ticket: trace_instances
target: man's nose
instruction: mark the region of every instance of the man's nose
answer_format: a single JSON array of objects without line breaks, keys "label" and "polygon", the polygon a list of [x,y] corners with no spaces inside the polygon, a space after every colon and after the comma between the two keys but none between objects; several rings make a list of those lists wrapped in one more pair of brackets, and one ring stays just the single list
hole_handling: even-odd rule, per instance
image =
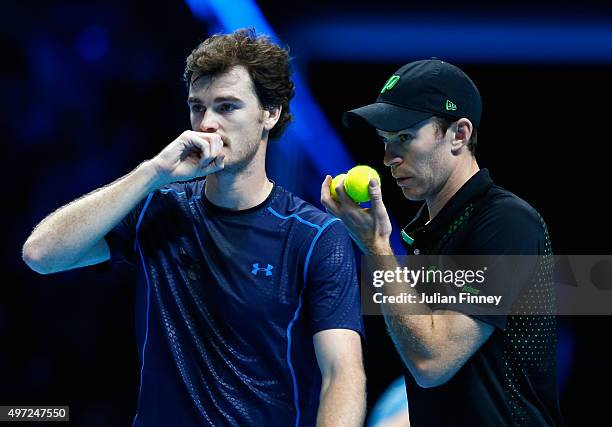
[{"label": "man's nose", "polygon": [[385,165],[389,167],[393,167],[397,166],[402,163],[403,159],[394,149],[394,144],[386,144],[385,149],[385,153],[383,161]]},{"label": "man's nose", "polygon": [[200,123],[199,130],[202,132],[206,132],[211,133],[216,132],[219,128],[219,124],[216,116],[214,112],[208,109],[204,114]]}]

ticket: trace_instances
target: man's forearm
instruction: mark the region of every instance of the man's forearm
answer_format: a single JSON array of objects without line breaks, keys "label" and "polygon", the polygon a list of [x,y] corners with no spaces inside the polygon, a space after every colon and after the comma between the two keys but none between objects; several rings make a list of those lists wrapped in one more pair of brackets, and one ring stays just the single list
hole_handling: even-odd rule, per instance
[{"label": "man's forearm", "polygon": [[155,170],[149,162],[143,162],[129,174],[106,186],[96,190],[58,209],[38,224],[23,246],[23,260],[38,271],[54,272],[64,270],[79,260],[83,253],[89,249],[114,227],[149,193],[157,187]]},{"label": "man's forearm", "polygon": [[[409,304],[382,304],[382,311],[390,334],[402,358],[407,365],[411,364],[418,360],[427,359],[434,357],[439,339],[441,324],[441,316],[434,316],[429,306],[423,303],[414,302]],[[371,248],[366,258],[368,272],[370,273],[376,270],[389,271],[395,271],[399,266],[391,247],[386,241]],[[398,295],[402,293],[413,294],[416,302],[420,299],[420,294],[412,287],[398,286],[394,283],[389,283],[385,285],[384,295]]]},{"label": "man's forearm", "polygon": [[323,381],[317,418],[317,427],[330,427],[341,426],[345,427],[362,426],[364,421],[366,404],[365,377],[363,371],[352,373],[348,372],[335,375],[328,379]]},{"label": "man's forearm", "polygon": [[[424,387],[435,387],[449,380],[485,341],[493,331],[493,325],[480,325],[469,316],[449,310],[444,310],[434,313],[427,304],[418,302],[420,294],[413,288],[402,283],[386,283],[385,295],[396,296],[406,292],[415,301],[407,304],[383,304],[382,311],[391,337],[402,359],[419,384]],[[370,271],[376,270],[395,271],[398,267],[398,263],[389,245],[371,253],[367,258],[367,264]]]}]

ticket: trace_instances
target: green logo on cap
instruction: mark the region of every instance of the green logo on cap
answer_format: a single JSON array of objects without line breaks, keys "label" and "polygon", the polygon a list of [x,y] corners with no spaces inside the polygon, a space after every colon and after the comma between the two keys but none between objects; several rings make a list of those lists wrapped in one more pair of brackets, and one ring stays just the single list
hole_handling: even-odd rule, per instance
[{"label": "green logo on cap", "polygon": [[455,104],[449,100],[446,100],[446,110],[449,111],[453,111],[457,110],[457,108],[456,104]]},{"label": "green logo on cap", "polygon": [[380,92],[381,94],[388,90],[391,90],[395,85],[400,78],[400,76],[396,75],[394,75],[389,78]]}]

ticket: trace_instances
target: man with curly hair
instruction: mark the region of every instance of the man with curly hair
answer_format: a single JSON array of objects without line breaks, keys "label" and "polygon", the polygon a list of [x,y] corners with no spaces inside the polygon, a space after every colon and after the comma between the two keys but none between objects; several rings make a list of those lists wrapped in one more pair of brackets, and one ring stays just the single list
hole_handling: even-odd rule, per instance
[{"label": "man with curly hair", "polygon": [[131,262],[137,269],[137,331],[141,368],[140,389],[134,426],[189,426],[312,425],[357,426],[363,422],[365,406],[365,379],[361,356],[362,325],[354,255],[349,237],[339,220],[319,210],[267,179],[265,165],[268,140],[279,137],[291,118],[288,105],[294,93],[287,50],[250,30],[239,30],[231,34],[217,34],[204,41],[189,55],[185,72],[192,130],[187,130],[153,158],[142,163],[132,173],[61,208],[40,223],[24,245],[24,261],[37,272],[47,274],[114,260]]}]

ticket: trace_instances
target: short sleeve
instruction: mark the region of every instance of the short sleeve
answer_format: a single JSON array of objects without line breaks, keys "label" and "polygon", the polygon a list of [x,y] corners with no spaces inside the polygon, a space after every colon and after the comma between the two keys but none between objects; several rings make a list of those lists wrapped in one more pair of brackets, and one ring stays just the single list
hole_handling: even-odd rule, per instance
[{"label": "short sleeve", "polygon": [[110,263],[126,262],[131,265],[135,265],[136,259],[135,247],[136,233],[136,226],[147,200],[151,197],[149,196],[137,204],[135,208],[131,211],[110,231],[104,237],[110,249]]},{"label": "short sleeve", "polygon": [[331,223],[322,232],[312,248],[312,253],[307,268],[307,279],[305,294],[305,301],[308,318],[313,335],[318,332],[329,329],[350,329],[356,331],[363,337],[364,331],[361,315],[360,294],[356,263],[355,251],[351,240],[343,224],[339,220]]},{"label": "short sleeve", "polygon": [[[478,296],[501,296],[504,303],[499,307],[500,314],[475,314],[471,311],[470,316],[490,324],[502,330],[505,329],[507,314],[511,307],[529,287],[538,263],[542,256],[546,237],[545,226],[538,213],[525,202],[517,198],[508,198],[486,206],[470,227],[468,241],[461,253],[485,256],[487,261],[486,281],[483,286],[478,288]],[[446,304],[443,308],[461,312],[466,310],[466,304]]]}]

